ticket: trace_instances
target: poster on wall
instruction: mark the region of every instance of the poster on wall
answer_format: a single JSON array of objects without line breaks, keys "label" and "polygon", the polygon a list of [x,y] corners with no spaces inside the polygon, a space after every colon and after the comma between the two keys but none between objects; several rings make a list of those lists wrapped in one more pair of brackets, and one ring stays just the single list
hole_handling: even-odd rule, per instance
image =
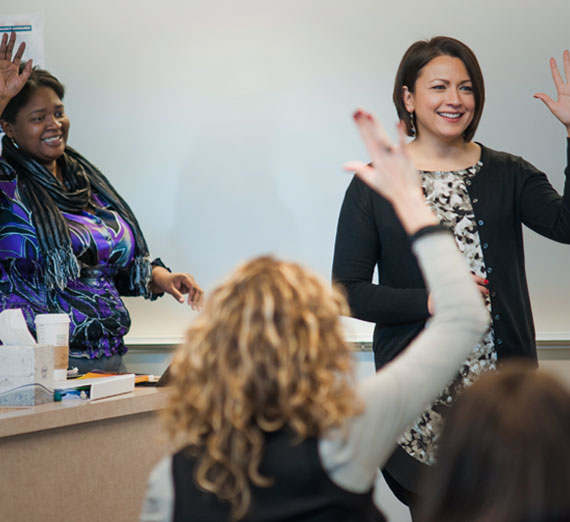
[{"label": "poster on wall", "polygon": [[[27,14],[14,14],[6,15],[0,14],[0,38],[6,33],[15,32],[17,37],[15,50],[21,41],[25,41],[26,47],[23,58],[24,60],[33,59],[33,64],[45,68],[44,39],[43,13],[31,13]],[[3,135],[1,128],[0,130],[0,140]],[[1,153],[1,140],[0,142],[0,155]]]}]

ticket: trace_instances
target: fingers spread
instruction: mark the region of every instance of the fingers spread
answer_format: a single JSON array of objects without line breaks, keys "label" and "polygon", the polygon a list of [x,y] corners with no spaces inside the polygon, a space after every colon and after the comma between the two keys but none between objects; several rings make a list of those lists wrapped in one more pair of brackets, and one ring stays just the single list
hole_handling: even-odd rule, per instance
[{"label": "fingers spread", "polygon": [[363,162],[354,160],[353,161],[349,161],[344,163],[343,165],[343,169],[350,172],[354,172],[357,171],[367,165]]},{"label": "fingers spread", "polygon": [[390,151],[394,148],[386,132],[376,119],[373,114],[360,109],[354,114],[354,118],[364,143],[374,162],[379,158],[378,156],[381,152]]},{"label": "fingers spread", "polygon": [[558,91],[561,87],[562,87],[564,83],[559,72],[556,60],[554,58],[550,58],[550,64],[553,80]]},{"label": "fingers spread", "polygon": [[16,39],[16,33],[12,30],[6,49],[6,59],[10,60]]},{"label": "fingers spread", "polygon": [[534,98],[541,100],[552,112],[554,109],[555,103],[553,99],[549,96],[547,94],[541,93],[535,93]]},{"label": "fingers spread", "polygon": [[17,65],[19,65],[20,62],[24,52],[26,46],[25,42],[21,42],[14,57],[13,63]]},{"label": "fingers spread", "polygon": [[2,35],[2,39],[0,45],[0,60],[2,60],[6,59],[6,50],[8,38],[8,35],[9,34],[5,33]]},{"label": "fingers spread", "polygon": [[[362,162],[350,162],[344,165],[346,170],[354,171],[357,176],[368,185],[378,191],[376,180],[376,172],[373,167]],[[346,168],[349,164],[352,168]]]}]

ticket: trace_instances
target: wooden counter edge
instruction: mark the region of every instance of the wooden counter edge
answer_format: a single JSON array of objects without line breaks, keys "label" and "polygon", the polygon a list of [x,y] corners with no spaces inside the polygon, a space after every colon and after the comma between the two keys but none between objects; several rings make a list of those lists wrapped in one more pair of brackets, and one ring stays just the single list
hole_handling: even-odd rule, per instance
[{"label": "wooden counter edge", "polygon": [[2,409],[0,415],[0,438],[53,429],[71,425],[93,422],[105,419],[120,417],[154,411],[165,408],[169,389],[163,388],[136,388],[133,392],[97,400],[90,401],[58,402],[27,408]]}]

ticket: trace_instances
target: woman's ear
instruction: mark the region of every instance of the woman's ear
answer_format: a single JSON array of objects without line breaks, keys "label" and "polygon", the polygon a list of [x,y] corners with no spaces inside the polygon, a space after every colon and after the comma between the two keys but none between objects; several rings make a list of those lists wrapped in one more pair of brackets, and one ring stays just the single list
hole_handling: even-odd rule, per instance
[{"label": "woman's ear", "polygon": [[3,119],[0,120],[0,125],[3,131],[8,137],[12,139],[13,137],[13,131],[12,124]]},{"label": "woman's ear", "polygon": [[409,90],[407,86],[404,85],[402,88],[402,96],[405,108],[409,113],[413,113],[414,111],[414,97],[413,93]]}]

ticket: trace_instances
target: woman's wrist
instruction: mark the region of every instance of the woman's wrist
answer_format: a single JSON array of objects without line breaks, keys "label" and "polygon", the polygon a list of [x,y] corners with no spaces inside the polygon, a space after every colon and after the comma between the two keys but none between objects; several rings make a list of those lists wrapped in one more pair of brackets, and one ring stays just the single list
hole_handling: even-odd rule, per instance
[{"label": "woman's wrist", "polygon": [[167,269],[159,265],[152,266],[151,278],[149,282],[149,289],[152,293],[157,294],[165,292],[163,288],[165,286],[161,284],[161,278],[170,273]]}]

